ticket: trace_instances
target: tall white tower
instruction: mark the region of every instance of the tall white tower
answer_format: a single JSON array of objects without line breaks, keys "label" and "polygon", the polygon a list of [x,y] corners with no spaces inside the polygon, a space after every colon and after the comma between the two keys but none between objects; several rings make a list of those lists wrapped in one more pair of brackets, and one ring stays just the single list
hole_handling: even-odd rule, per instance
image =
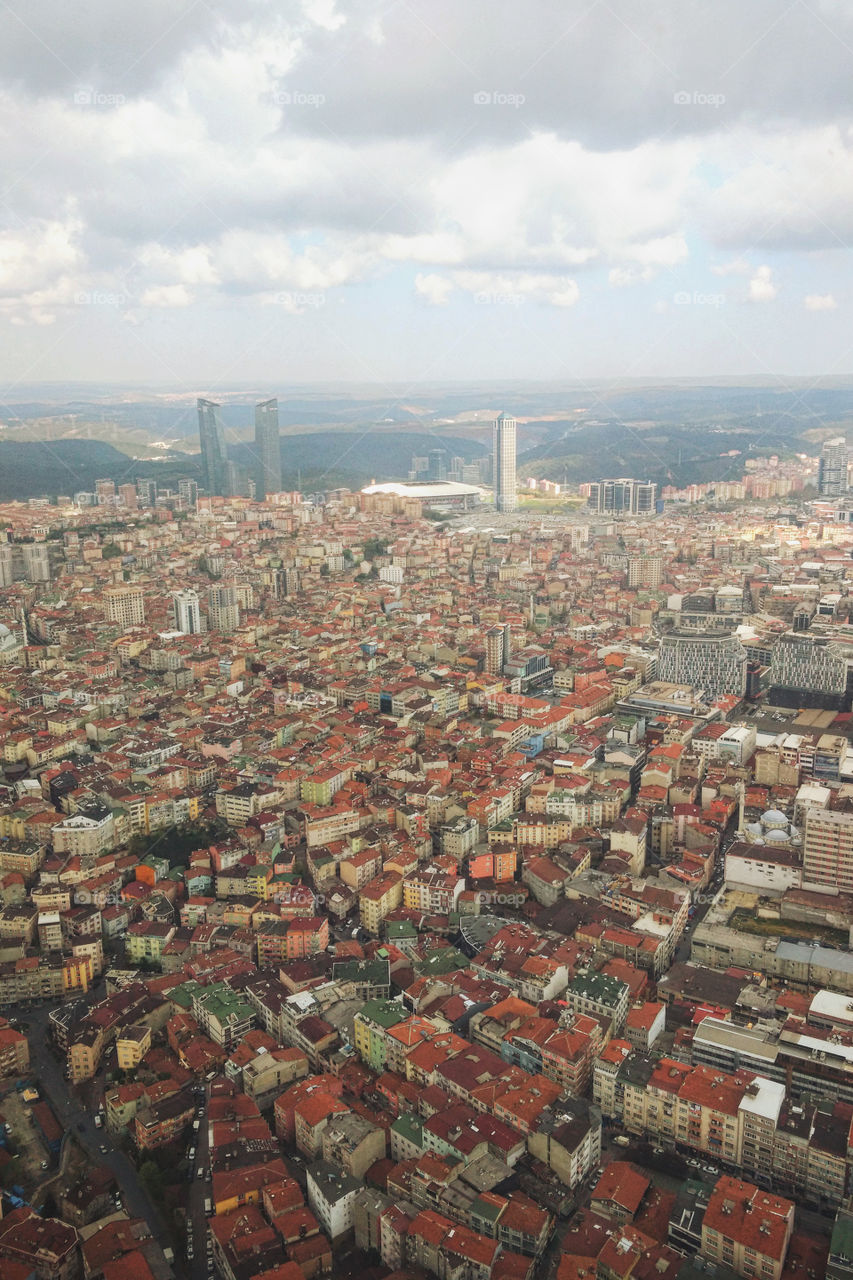
[{"label": "tall white tower", "polygon": [[516,476],[516,419],[503,413],[495,420],[493,434],[493,474],[496,509],[500,512],[511,512],[517,509]]}]

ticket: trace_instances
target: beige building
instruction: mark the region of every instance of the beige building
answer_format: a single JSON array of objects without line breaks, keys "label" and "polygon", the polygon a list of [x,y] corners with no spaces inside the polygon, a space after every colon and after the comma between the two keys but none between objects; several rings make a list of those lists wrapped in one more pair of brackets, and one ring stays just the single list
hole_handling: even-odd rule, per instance
[{"label": "beige building", "polygon": [[375,936],[379,935],[383,919],[393,910],[402,904],[402,877],[395,872],[386,872],[376,877],[362,889],[359,895],[359,905],[362,923],[365,929]]},{"label": "beige building", "polygon": [[110,622],[118,625],[123,629],[144,624],[144,593],[142,587],[128,586],[107,587],[102,594],[106,619]]}]

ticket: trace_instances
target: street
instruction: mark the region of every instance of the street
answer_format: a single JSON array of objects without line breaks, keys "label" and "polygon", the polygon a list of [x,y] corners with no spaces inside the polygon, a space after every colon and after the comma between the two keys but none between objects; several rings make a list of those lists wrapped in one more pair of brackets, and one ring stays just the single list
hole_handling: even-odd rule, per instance
[{"label": "street", "polygon": [[[37,1008],[20,1014],[20,1019],[26,1021],[31,1054],[31,1072],[36,1075],[43,1094],[51,1104],[59,1122],[85,1150],[94,1163],[110,1168],[120,1189],[124,1208],[129,1216],[145,1220],[153,1237],[163,1245],[169,1243],[169,1234],[161,1214],[142,1189],[134,1165],[123,1152],[117,1149],[107,1127],[95,1128],[93,1115],[85,1109],[65,1078],[63,1062],[58,1061],[49,1045],[48,1020],[52,1008],[57,1006],[50,1005]],[[176,1275],[183,1277],[185,1273],[180,1258],[176,1255],[175,1264]],[[16,1012],[12,1007],[8,1012],[14,1017]]]}]

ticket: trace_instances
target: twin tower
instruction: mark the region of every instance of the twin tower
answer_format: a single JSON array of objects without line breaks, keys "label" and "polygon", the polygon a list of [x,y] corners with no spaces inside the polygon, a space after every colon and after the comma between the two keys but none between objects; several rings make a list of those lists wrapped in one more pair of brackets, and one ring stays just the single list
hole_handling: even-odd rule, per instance
[{"label": "twin tower", "polygon": [[[240,490],[238,468],[228,458],[220,404],[200,397],[197,402],[200,443],[206,488],[208,495],[235,496]],[[280,492],[282,487],[282,473],[277,399],[273,398],[255,405],[254,468],[258,497]]]}]

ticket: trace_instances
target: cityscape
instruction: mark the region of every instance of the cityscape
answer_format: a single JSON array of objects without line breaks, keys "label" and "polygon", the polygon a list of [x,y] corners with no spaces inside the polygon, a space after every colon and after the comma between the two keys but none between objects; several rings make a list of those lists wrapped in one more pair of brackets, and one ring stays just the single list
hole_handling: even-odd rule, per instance
[{"label": "cityscape", "polygon": [[853,4],[840,0],[532,0],[521,6],[486,0],[1,0],[0,32],[0,1280],[853,1280]]},{"label": "cityscape", "polygon": [[0,1271],[5,1279],[118,1276],[288,1280],[327,1275],[552,1278],[846,1275],[853,1220],[853,956],[853,628],[850,611],[853,498],[846,441],[831,436],[813,457],[745,457],[741,478],[677,489],[638,477],[600,477],[566,487],[518,474],[515,417],[494,414],[491,453],[471,463],[438,447],[412,459],[407,476],[309,496],[278,488],[286,446],[275,397],[258,403],[251,474],[229,460],[218,402],[197,400],[202,483],[95,480],[92,490],[3,504],[0,550],[0,677],[4,782],[0,791],[0,1186]]}]

